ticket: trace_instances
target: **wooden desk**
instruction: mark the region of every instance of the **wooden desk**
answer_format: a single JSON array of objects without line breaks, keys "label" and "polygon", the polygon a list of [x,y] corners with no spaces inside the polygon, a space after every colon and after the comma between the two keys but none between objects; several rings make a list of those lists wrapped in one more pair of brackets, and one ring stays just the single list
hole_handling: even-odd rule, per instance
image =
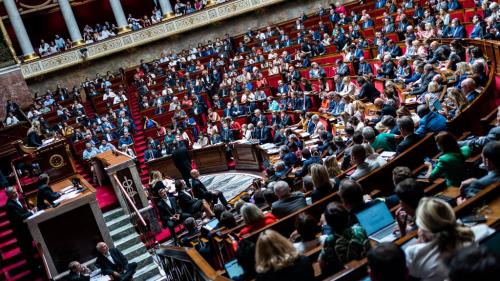
[{"label": "wooden desk", "polygon": [[165,176],[170,178],[177,179],[182,178],[182,176],[175,166],[171,155],[168,155],[163,157],[154,159],[147,162],[146,163],[150,172],[155,170],[160,172]]},{"label": "wooden desk", "polygon": [[97,202],[95,190],[83,177],[77,175],[62,180],[50,185],[54,191],[60,191],[69,186],[73,186],[70,180],[75,177],[79,178],[82,186],[87,189],[76,196],[78,197],[62,201],[58,207],[48,209],[38,214],[27,219],[26,222],[35,242],[40,245],[47,262],[50,273],[55,277],[65,272],[70,261],[77,260],[83,263],[90,261],[95,258],[95,245],[99,242],[103,241],[110,245],[114,245]]},{"label": "wooden desk", "polygon": [[243,143],[235,142],[233,146],[233,153],[234,159],[236,163],[236,169],[256,170],[260,172],[260,162],[262,162],[262,157],[259,152],[257,147],[259,146],[255,143]]},{"label": "wooden desk", "polygon": [[226,145],[222,143],[221,144],[213,145],[197,149],[192,150],[192,156],[196,164],[197,168],[202,174],[207,173],[224,171],[228,170],[226,155]]}]

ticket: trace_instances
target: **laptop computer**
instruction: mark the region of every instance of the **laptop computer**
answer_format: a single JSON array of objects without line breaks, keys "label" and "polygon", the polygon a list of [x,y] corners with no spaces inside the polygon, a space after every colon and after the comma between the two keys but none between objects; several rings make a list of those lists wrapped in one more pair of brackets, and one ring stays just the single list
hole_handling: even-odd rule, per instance
[{"label": "laptop computer", "polygon": [[480,244],[484,246],[491,252],[497,255],[498,256],[500,256],[500,231],[498,231],[494,233],[480,241]]},{"label": "laptop computer", "polygon": [[224,265],[226,271],[230,279],[233,279],[240,276],[244,274],[244,270],[243,269],[238,263],[236,259],[234,259]]},{"label": "laptop computer", "polygon": [[384,202],[381,201],[374,204],[355,214],[360,224],[365,230],[369,238],[379,243],[386,242],[392,242],[398,238],[394,233],[394,229],[397,225],[397,223],[394,219],[388,208]]}]

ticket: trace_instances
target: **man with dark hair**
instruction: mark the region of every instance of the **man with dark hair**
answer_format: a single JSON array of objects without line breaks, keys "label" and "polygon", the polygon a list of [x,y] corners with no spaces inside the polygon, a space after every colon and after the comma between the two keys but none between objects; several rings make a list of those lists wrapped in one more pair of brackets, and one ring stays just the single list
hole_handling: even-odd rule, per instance
[{"label": "man with dark hair", "polygon": [[407,232],[415,227],[414,220],[417,208],[420,201],[425,195],[423,189],[419,187],[415,179],[411,178],[408,178],[396,184],[395,193],[398,197],[400,201],[400,207],[396,210],[395,214],[398,225],[399,230],[402,236],[406,235]]},{"label": "man with dark hair", "polygon": [[422,137],[422,136],[415,133],[414,128],[414,124],[413,120],[409,117],[408,116],[404,116],[400,118],[399,118],[397,122],[399,127],[400,132],[403,139],[396,147],[396,154],[400,154],[402,153],[419,141]]},{"label": "man with dark hair", "polygon": [[465,198],[469,198],[474,196],[480,191],[489,185],[500,181],[500,141],[493,141],[495,142],[490,142],[483,148],[482,155],[484,165],[488,171],[487,175],[486,175],[479,179],[474,178],[468,179],[462,182],[460,187]]},{"label": "man with dark hair", "polygon": [[352,147],[351,152],[351,164],[356,166],[355,171],[348,177],[352,180],[357,180],[368,174],[379,167],[379,163],[375,161],[370,163],[369,164],[366,160],[367,157],[365,148],[361,145],[357,144]]},{"label": "man with dark hair", "polygon": [[171,144],[173,145],[172,160],[174,164],[177,169],[181,174],[187,186],[191,187],[190,181],[191,175],[190,177],[190,172],[192,169],[192,165],[191,158],[189,152],[183,143],[178,143],[175,141]]},{"label": "man with dark hair", "polygon": [[486,248],[473,245],[462,249],[450,257],[447,263],[449,270],[449,281],[466,281],[473,280],[490,281],[497,280],[500,275],[500,259],[492,253],[488,252]]},{"label": "man with dark hair", "polygon": [[416,131],[417,134],[424,135],[430,132],[438,132],[445,131],[447,127],[446,125],[447,121],[446,117],[445,117],[437,112],[433,111],[426,105],[422,104],[417,107],[417,113],[420,118],[419,126]]},{"label": "man with dark hair", "polygon": [[403,281],[408,280],[408,270],[406,264],[406,260],[404,252],[396,244],[390,243],[381,243],[369,251],[367,255],[368,269],[369,274],[372,281]]},{"label": "man with dark hair", "polygon": [[[347,147],[344,151],[344,156],[341,164],[341,168],[344,170],[349,169],[347,168],[351,167],[351,151],[353,146],[349,146],[351,147]],[[357,131],[352,133],[352,141],[354,145],[357,144],[362,144],[363,142],[363,137],[361,132]],[[348,127],[345,129],[351,128],[353,127]]]},{"label": "man with dark hair", "polygon": [[360,77],[356,79],[361,88],[357,97],[357,99],[362,100],[373,102],[376,98],[380,96],[380,92],[377,90],[373,84],[367,81],[362,77]]},{"label": "man with dark hair", "polygon": [[341,181],[338,193],[341,201],[348,211],[353,212],[357,212],[364,208],[365,204],[363,198],[363,190],[361,186],[358,182],[352,180],[346,179]]}]

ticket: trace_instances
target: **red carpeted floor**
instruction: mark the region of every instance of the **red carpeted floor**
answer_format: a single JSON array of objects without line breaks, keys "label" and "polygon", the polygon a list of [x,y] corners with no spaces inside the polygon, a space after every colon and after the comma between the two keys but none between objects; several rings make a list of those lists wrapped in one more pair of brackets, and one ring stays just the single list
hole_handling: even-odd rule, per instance
[{"label": "red carpeted floor", "polygon": [[38,274],[33,274],[18,247],[15,234],[11,228],[9,220],[8,221],[4,207],[7,199],[4,191],[0,191],[0,280],[13,281],[38,281],[45,280]]}]

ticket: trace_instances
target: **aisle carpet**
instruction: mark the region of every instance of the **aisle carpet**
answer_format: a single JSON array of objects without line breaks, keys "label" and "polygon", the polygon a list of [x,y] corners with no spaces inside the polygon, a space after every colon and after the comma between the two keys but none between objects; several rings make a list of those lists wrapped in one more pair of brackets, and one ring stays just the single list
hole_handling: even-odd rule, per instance
[{"label": "aisle carpet", "polygon": [[217,190],[222,192],[228,200],[232,199],[242,191],[248,188],[252,183],[254,179],[258,179],[259,177],[255,175],[243,173],[234,173],[228,172],[226,173],[205,175],[201,176],[200,180],[204,183],[208,190]]}]

